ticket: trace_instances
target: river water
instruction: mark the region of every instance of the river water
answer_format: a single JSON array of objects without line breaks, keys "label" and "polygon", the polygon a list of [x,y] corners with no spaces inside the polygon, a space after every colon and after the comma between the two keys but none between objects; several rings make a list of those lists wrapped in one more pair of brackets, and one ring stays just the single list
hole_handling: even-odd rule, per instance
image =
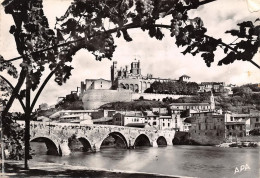
[{"label": "river water", "polygon": [[[44,143],[32,142],[31,145],[32,149],[36,151],[36,155],[32,157],[34,161],[37,161],[55,163],[79,166],[85,166],[89,168],[99,168],[111,170],[121,170],[154,173],[182,176],[219,178],[220,177],[241,177],[250,178],[259,177],[260,164],[259,153],[259,148],[223,148],[207,146],[171,146],[154,148],[156,147],[142,147],[132,150],[113,148],[107,148],[101,149],[101,151],[96,153],[82,152],[74,152],[70,155],[61,157],[57,156],[46,155],[46,148]],[[243,171],[243,164],[247,168]]]}]

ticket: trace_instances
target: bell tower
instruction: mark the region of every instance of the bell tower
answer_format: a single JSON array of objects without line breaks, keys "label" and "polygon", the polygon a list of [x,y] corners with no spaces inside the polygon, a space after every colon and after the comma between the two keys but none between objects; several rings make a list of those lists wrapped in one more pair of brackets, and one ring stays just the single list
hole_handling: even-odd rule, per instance
[{"label": "bell tower", "polygon": [[214,96],[212,91],[211,89],[211,93],[210,100],[211,110],[215,110],[215,103]]},{"label": "bell tower", "polygon": [[114,82],[117,77],[117,61],[114,61],[111,67],[111,78],[112,86]]},{"label": "bell tower", "polygon": [[139,62],[132,62],[131,64],[131,68],[130,72],[135,75],[141,75],[140,60],[137,61]]}]

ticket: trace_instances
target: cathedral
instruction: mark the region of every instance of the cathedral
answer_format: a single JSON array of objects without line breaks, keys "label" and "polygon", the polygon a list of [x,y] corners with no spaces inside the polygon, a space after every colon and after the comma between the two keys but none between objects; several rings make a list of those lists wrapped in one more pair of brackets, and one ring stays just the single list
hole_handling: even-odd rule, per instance
[{"label": "cathedral", "polygon": [[[131,63],[131,69],[127,66],[124,68],[121,67],[119,70],[117,67],[117,61],[114,61],[111,67],[111,75],[112,89],[125,90],[130,90],[136,93],[142,93],[148,88],[149,88],[152,83],[156,81],[161,82],[168,82],[170,81],[175,82],[179,80],[156,78],[154,78],[152,74],[148,74],[145,76],[141,74],[140,60],[136,61]],[[183,75],[178,79],[182,81],[188,82],[190,78],[189,76],[185,75]]]}]

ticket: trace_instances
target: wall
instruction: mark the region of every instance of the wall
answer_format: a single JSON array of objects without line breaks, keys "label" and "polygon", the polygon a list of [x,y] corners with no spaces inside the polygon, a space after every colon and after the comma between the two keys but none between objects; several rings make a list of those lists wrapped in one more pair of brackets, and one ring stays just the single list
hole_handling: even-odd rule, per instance
[{"label": "wall", "polygon": [[172,97],[173,99],[177,99],[180,97],[191,97],[191,95],[178,95],[162,94],[142,93],[132,93],[131,91],[127,90],[87,90],[84,94],[82,98],[83,104],[84,109],[96,109],[100,107],[102,105],[112,102],[128,102],[139,99],[142,95],[144,99],[153,100],[153,99],[160,100],[167,97]]},{"label": "wall", "polygon": [[83,105],[84,109],[96,109],[105,104],[112,102],[128,102],[132,100],[131,97],[131,93],[130,91],[126,91],[108,90],[87,90],[84,94],[83,99],[82,97]]}]

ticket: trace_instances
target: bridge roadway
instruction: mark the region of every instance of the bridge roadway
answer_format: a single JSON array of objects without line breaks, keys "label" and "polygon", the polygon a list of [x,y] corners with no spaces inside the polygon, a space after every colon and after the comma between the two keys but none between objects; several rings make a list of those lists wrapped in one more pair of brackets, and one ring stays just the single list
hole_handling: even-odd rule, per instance
[{"label": "bridge roadway", "polygon": [[[126,148],[133,148],[136,146],[143,146],[143,144],[151,146],[156,147],[162,143],[164,143],[168,145],[172,145],[172,141],[175,134],[175,130],[158,130],[142,128],[129,127],[110,125],[88,125],[67,123],[39,122],[35,121],[31,121],[30,128],[30,141],[36,141],[38,138],[45,142],[49,154],[58,155],[70,155],[71,151],[68,145],[68,139],[73,136],[74,136],[80,141],[83,146],[84,150],[100,151],[101,144],[109,135],[116,139],[121,139],[124,143]],[[21,126],[24,126],[24,123],[20,123]]]}]

